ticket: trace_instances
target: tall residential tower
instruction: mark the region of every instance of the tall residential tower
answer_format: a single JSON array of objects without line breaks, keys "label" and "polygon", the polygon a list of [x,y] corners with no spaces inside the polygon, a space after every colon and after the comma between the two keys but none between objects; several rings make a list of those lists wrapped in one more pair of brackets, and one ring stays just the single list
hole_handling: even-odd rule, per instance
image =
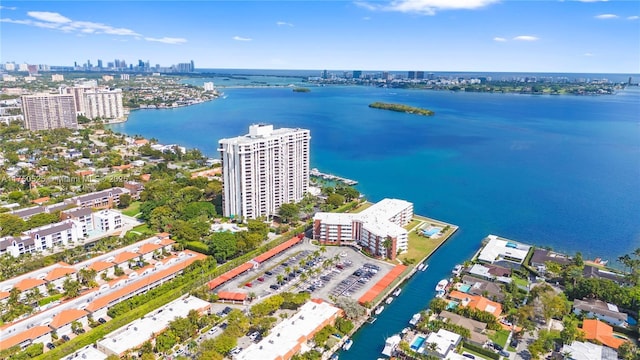
[{"label": "tall residential tower", "polygon": [[243,220],[276,215],[282,204],[301,201],[308,189],[309,174],[310,130],[288,128],[274,129],[272,125],[258,124],[249,126],[249,134],[239,137],[219,140],[219,146],[223,167],[223,185],[224,189],[223,212],[226,217],[242,217]]},{"label": "tall residential tower", "polygon": [[60,128],[66,128],[77,129],[77,122],[76,109],[73,95],[53,94],[37,94],[35,95],[28,95],[22,96],[22,105],[25,122],[25,127],[30,130],[46,130]]}]

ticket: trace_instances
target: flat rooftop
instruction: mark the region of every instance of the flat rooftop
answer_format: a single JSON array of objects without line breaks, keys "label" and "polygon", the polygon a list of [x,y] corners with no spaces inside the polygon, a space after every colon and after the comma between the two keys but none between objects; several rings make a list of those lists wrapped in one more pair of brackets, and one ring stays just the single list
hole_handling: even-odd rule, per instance
[{"label": "flat rooftop", "polygon": [[515,262],[522,264],[529,251],[531,246],[523,244],[510,240],[499,237],[495,235],[490,235],[487,237],[488,241],[478,256],[478,260],[490,263],[494,263],[495,261],[504,260]]},{"label": "flat rooftop", "polygon": [[306,340],[313,333],[325,326],[330,320],[341,312],[341,309],[321,300],[313,300],[303,305],[297,313],[278,324],[272,329],[268,336],[256,344],[250,346],[235,357],[236,360],[266,360],[288,358],[287,355],[293,355]]},{"label": "flat rooftop", "polygon": [[102,340],[97,342],[98,349],[108,354],[122,354],[128,350],[140,346],[146,341],[152,338],[153,334],[157,334],[167,327],[170,322],[179,317],[186,317],[191,310],[196,310],[201,311],[210,307],[210,303],[190,295],[189,297],[178,299],[151,313],[124,326],[108,335]]}]

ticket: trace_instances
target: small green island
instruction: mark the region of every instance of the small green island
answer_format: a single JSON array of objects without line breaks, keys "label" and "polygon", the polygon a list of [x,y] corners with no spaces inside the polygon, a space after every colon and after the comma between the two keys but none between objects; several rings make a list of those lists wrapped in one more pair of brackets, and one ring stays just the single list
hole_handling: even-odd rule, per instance
[{"label": "small green island", "polygon": [[293,89],[293,92],[297,92],[306,93],[312,91],[308,88],[302,87],[298,87]]},{"label": "small green island", "polygon": [[382,109],[413,114],[421,115],[426,116],[431,116],[435,113],[431,110],[414,107],[409,106],[400,104],[396,104],[379,102],[375,102],[371,104],[370,103],[369,107],[378,109]]}]

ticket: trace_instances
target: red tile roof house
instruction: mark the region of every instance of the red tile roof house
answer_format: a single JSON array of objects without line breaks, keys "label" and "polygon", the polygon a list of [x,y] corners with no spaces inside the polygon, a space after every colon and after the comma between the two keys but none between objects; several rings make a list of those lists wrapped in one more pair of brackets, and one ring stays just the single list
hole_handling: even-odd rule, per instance
[{"label": "red tile roof house", "polygon": [[62,289],[64,282],[68,277],[73,280],[77,280],[77,276],[75,268],[71,267],[59,267],[50,271],[44,279],[48,283],[52,283],[54,287],[58,289]]},{"label": "red tile roof house", "polygon": [[72,334],[72,323],[77,320],[83,327],[83,328],[87,326],[88,322],[88,317],[89,313],[87,311],[79,309],[66,309],[68,310],[63,310],[54,316],[49,326],[53,330],[55,330],[58,336],[67,335]]},{"label": "red tile roof house", "polygon": [[[27,330],[6,338],[0,341],[0,349],[7,349],[13,346],[20,346],[21,349],[23,349],[34,343],[40,343],[45,344],[51,341],[51,328],[47,326],[36,326]],[[1,327],[0,331],[2,331]]]}]

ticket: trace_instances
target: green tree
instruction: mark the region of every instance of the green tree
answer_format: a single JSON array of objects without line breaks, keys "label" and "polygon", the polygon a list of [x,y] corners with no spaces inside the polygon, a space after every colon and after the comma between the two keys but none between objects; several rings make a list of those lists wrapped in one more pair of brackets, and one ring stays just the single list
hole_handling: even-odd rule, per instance
[{"label": "green tree", "polygon": [[165,353],[173,348],[176,344],[178,340],[177,336],[170,330],[168,330],[163,332],[163,333],[156,337],[155,345],[156,347],[156,351],[161,353]]},{"label": "green tree", "polygon": [[64,296],[67,298],[74,298],[78,296],[79,296],[81,286],[79,282],[71,279],[72,278],[67,277],[63,283]]},{"label": "green tree", "polygon": [[132,198],[130,194],[121,194],[119,198],[119,203],[118,207],[121,209],[123,209],[129,207],[132,201]]},{"label": "green tree", "polygon": [[334,193],[329,195],[328,196],[326,201],[331,207],[336,208],[344,204],[345,200],[345,197],[339,194]]},{"label": "green tree", "polygon": [[293,203],[287,204],[282,204],[279,209],[278,214],[281,220],[285,223],[296,222],[299,218],[299,208],[297,204]]},{"label": "green tree", "polygon": [[214,351],[224,355],[228,354],[231,350],[237,346],[237,337],[233,336],[225,331],[225,332],[212,340],[213,342],[212,346]]},{"label": "green tree", "polygon": [[429,303],[429,307],[431,311],[438,315],[447,308],[448,304],[444,299],[439,298],[435,298]]},{"label": "green tree", "polygon": [[618,356],[620,359],[627,360],[636,360],[640,358],[640,351],[636,345],[629,341],[625,341],[627,342],[622,343],[618,349]]},{"label": "green tree", "polygon": [[236,241],[236,237],[233,233],[229,232],[217,232],[212,234],[209,238],[207,242],[209,249],[209,253],[213,255],[216,259],[220,263],[224,262],[238,252]]},{"label": "green tree", "polygon": [[584,341],[584,333],[578,326],[578,319],[572,316],[566,316],[563,320],[563,329],[560,333],[560,337],[563,344],[570,344],[574,341]]},{"label": "green tree", "polygon": [[16,236],[27,229],[26,222],[19,217],[15,215],[9,214],[3,213],[5,214],[0,214],[0,236],[5,236],[9,235]]}]

